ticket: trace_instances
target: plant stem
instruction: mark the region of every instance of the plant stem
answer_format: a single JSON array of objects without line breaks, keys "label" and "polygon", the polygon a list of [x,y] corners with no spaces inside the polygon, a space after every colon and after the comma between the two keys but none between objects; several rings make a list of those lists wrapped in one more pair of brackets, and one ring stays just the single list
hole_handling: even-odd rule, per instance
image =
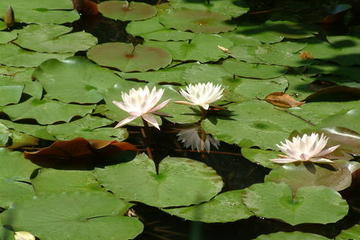
[{"label": "plant stem", "polygon": [[149,126],[147,122],[144,119],[143,122],[144,126],[145,127],[141,128],[141,132],[144,139],[144,142],[146,146],[146,151],[149,158],[153,160],[154,159],[151,151],[150,144],[149,145],[150,141]]}]

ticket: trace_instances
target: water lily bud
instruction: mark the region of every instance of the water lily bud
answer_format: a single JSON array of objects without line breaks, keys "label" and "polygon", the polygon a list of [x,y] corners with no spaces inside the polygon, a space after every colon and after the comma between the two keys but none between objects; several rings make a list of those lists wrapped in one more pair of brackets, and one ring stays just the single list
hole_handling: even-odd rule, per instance
[{"label": "water lily bud", "polygon": [[4,17],[4,21],[7,27],[7,28],[11,28],[14,25],[15,21],[14,12],[11,6],[9,6],[6,12]]},{"label": "water lily bud", "polygon": [[17,231],[19,232],[15,232],[14,237],[15,240],[35,240],[35,236],[28,232],[24,231]]}]

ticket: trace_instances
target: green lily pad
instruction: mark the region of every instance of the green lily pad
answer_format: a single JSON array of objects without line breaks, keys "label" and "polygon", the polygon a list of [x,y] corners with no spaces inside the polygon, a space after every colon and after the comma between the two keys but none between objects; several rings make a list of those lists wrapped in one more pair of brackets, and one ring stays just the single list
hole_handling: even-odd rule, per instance
[{"label": "green lily pad", "polygon": [[[82,240],[89,239],[95,239],[124,240],[131,239],[143,231],[143,226],[140,221],[135,218],[122,216],[131,205],[121,200],[117,199],[109,193],[97,192],[65,192],[60,194],[54,194],[38,197],[21,203],[5,211],[2,217],[3,222],[12,226],[15,231],[28,231],[42,239],[55,239],[59,240],[76,239]],[[10,223],[6,222],[7,218],[12,220]]]},{"label": "green lily pad", "polygon": [[155,16],[157,12],[156,8],[151,5],[142,2],[114,1],[105,1],[98,4],[99,12],[104,16],[112,19],[124,21],[130,21],[147,19]]},{"label": "green lily pad", "polygon": [[341,232],[337,237],[336,235],[336,240],[359,240],[360,238],[360,225],[358,224],[357,224],[353,226],[352,227],[342,231]]},{"label": "green lily pad", "polygon": [[154,17],[148,20],[140,21],[133,21],[128,24],[126,28],[126,31],[134,36],[139,36],[143,38],[148,40],[167,41],[179,41],[193,39],[194,33],[176,30],[172,29],[168,29],[159,22],[159,17]]},{"label": "green lily pad", "polygon": [[311,233],[298,232],[296,231],[294,232],[278,232],[269,234],[265,234],[261,235],[255,239],[254,240],[299,240],[331,240],[323,236]]},{"label": "green lily pad", "polygon": [[185,206],[198,203],[209,200],[219,192],[223,186],[223,182],[213,169],[200,162],[184,158],[175,158],[167,157],[160,162],[158,173],[156,173],[154,162],[145,155],[138,155],[135,159],[129,162],[107,167],[103,169],[95,169],[96,177],[101,184],[107,189],[111,191],[117,196],[130,201],[138,201],[149,205],[158,207],[181,206]]},{"label": "green lily pad", "polygon": [[220,140],[232,144],[237,144],[242,147],[246,147],[257,146],[265,149],[267,148],[276,149],[276,145],[285,139],[295,130],[299,130],[311,127],[311,125],[304,121],[287,113],[283,110],[276,108],[270,104],[262,101],[247,101],[242,103],[233,105],[228,107],[230,116],[226,118],[211,118],[202,122],[202,125],[206,132],[211,134]]},{"label": "green lily pad", "polygon": [[248,78],[264,79],[268,79],[275,78],[281,76],[285,73],[286,69],[284,67],[271,65],[257,64],[252,64],[244,62],[233,60],[235,59],[230,59],[225,61],[224,61],[222,65],[226,71],[237,76]]},{"label": "green lily pad", "polygon": [[259,217],[279,219],[292,225],[295,225],[303,223],[319,223],[323,224],[335,222],[343,218],[348,213],[348,206],[345,200],[342,199],[340,194],[332,189],[320,186],[312,186],[299,188],[296,193],[292,192],[289,186],[283,183],[273,183],[269,182],[267,183],[255,184],[248,188],[243,199],[246,206]]},{"label": "green lily pad", "polygon": [[262,149],[245,148],[241,148],[241,155],[250,161],[268,168],[276,168],[280,166],[282,166],[271,161],[269,160],[271,159],[278,158],[278,155],[281,153],[277,151],[264,150]]},{"label": "green lily pad", "polygon": [[106,43],[98,45],[90,49],[87,54],[88,58],[94,61],[98,64],[104,66],[117,68],[124,72],[140,71],[143,72],[150,70],[157,70],[161,68],[165,67],[171,63],[172,59],[170,54],[166,51],[160,48],[146,46],[140,45],[135,46],[135,47],[131,44],[116,42],[114,43]]},{"label": "green lily pad", "polygon": [[29,51],[23,49],[13,44],[3,44],[5,45],[0,45],[0,55],[2,56],[0,59],[0,64],[17,67],[35,67],[39,65],[46,60],[54,58],[57,59],[62,60],[72,55],[68,53],[64,54],[59,54],[41,53]]},{"label": "green lily pad", "polygon": [[43,86],[47,93],[47,97],[60,100],[64,102],[93,103],[97,103],[103,99],[103,95],[107,89],[112,87],[116,84],[120,84],[123,80],[110,71],[97,65],[82,57],[72,57],[61,61],[54,59],[49,60],[41,64],[36,70],[33,75]]},{"label": "green lily pad", "polygon": [[227,16],[236,17],[240,16],[246,13],[249,9],[248,5],[246,1],[238,0],[211,0],[209,5],[206,1],[202,0],[194,0],[190,1],[186,0],[171,0],[169,1],[170,3],[172,8],[185,8],[197,10],[203,10],[215,12],[227,15]]},{"label": "green lily pad", "polygon": [[323,128],[327,127],[331,127],[335,126],[340,127],[345,127],[354,131],[359,132],[360,132],[360,127],[357,121],[359,121],[358,120],[360,116],[360,103],[358,108],[356,108],[343,110],[335,114],[329,116],[323,119],[318,125],[319,127],[323,127]]},{"label": "green lily pad", "polygon": [[17,38],[17,34],[14,32],[0,32],[0,44],[4,44],[9,42]]},{"label": "green lily pad", "polygon": [[68,192],[82,192],[103,191],[100,185],[96,180],[94,176],[92,171],[76,170],[67,170],[45,169],[40,169],[39,173],[35,178],[31,180],[36,194],[39,195],[45,195],[57,193]]},{"label": "green lily pad", "polygon": [[204,64],[196,63],[192,66],[187,68],[182,75],[183,80],[188,84],[192,83],[207,82],[217,83],[221,84],[227,81],[231,81],[233,79],[233,75],[227,72],[222,66],[215,64]]},{"label": "green lily pad", "polygon": [[336,171],[331,170],[321,167],[314,165],[314,172],[310,172],[303,164],[299,165],[291,165],[281,166],[277,168],[272,170],[269,175],[266,175],[265,182],[274,182],[279,183],[283,182],[287,184],[291,187],[294,192],[298,189],[305,186],[323,186],[331,188],[337,191],[343,190],[347,188],[351,185],[352,179],[352,174],[346,164],[340,164],[340,163],[333,167],[336,167]]},{"label": "green lily pad", "polygon": [[5,125],[2,123],[0,123],[0,147],[19,148],[17,147],[28,146],[33,146],[38,144],[38,139],[32,136],[10,129]]},{"label": "green lily pad", "polygon": [[128,137],[128,133],[126,129],[120,128],[115,129],[112,127],[104,127],[115,122],[105,118],[95,117],[88,115],[83,118],[69,123],[47,126],[47,131],[52,135],[58,140],[70,140],[78,137],[82,137],[87,139],[108,140],[116,140],[120,141],[124,140]]},{"label": "green lily pad", "polygon": [[90,34],[85,32],[77,32],[69,33],[73,30],[71,28],[60,25],[42,24],[43,25],[31,24],[20,30],[17,30],[18,36],[14,42],[23,48],[32,50],[37,52],[56,53],[71,53],[79,51],[84,51],[97,44],[97,38]]},{"label": "green lily pad", "polygon": [[222,58],[228,57],[228,55],[219,49],[218,44],[226,48],[230,48],[233,44],[231,41],[219,35],[211,34],[197,34],[189,43],[185,42],[168,42],[150,41],[146,41],[145,44],[147,46],[157,47],[162,48],[170,52],[174,60],[187,61],[193,60],[203,62],[216,61]]},{"label": "green lily pad", "polygon": [[7,28],[6,24],[1,20],[0,21],[0,30],[3,30]]},{"label": "green lily pad", "polygon": [[17,85],[2,85],[2,82],[0,82],[0,96],[1,94],[0,102],[0,106],[3,106],[14,103],[18,103],[22,95],[22,94],[24,87],[25,86]]},{"label": "green lily pad", "polygon": [[34,196],[34,192],[32,186],[23,181],[30,181],[30,177],[32,173],[37,167],[37,166],[24,158],[20,152],[11,152],[3,148],[0,148],[0,163],[2,167],[0,169],[0,207],[7,207],[11,205],[15,202],[17,203],[26,199],[30,199]]},{"label": "green lily pad", "polygon": [[11,121],[0,119],[0,123],[4,125],[8,128],[14,130],[18,132],[23,133],[39,138],[49,140],[55,140],[55,138],[47,132],[46,126],[37,125],[31,124],[15,123]]},{"label": "green lily pad", "polygon": [[199,221],[203,222],[212,223],[221,222],[221,223],[237,221],[237,220],[249,218],[252,214],[243,203],[241,199],[244,193],[244,190],[235,190],[222,193],[218,195],[214,198],[208,202],[193,206],[169,209],[164,209],[162,210],[168,213],[188,220],[195,221]]},{"label": "green lily pad", "polygon": [[94,108],[94,105],[83,105],[67,104],[60,102],[45,99],[42,100],[31,98],[30,99],[22,103],[15,105],[8,106],[4,107],[2,111],[5,113],[14,121],[22,119],[35,119],[38,123],[43,124],[50,124],[61,121],[69,122],[74,116],[84,116],[89,113],[91,113]]},{"label": "green lily pad", "polygon": [[197,33],[214,33],[227,32],[233,30],[236,26],[228,24],[225,21],[231,18],[222,14],[205,10],[195,10],[182,8],[170,11],[160,16],[160,23],[164,25],[168,28],[172,28],[178,30],[185,31],[189,31]]}]

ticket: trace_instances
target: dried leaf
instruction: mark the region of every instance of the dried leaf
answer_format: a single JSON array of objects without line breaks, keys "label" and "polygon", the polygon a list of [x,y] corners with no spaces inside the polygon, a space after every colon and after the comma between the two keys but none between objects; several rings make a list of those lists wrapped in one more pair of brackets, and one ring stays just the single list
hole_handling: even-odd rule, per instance
[{"label": "dried leaf", "polygon": [[136,147],[130,143],[114,141],[91,140],[87,140],[83,138],[76,138],[68,141],[58,141],[49,146],[34,152],[24,152],[25,158],[26,158],[39,165],[45,167],[49,167],[61,169],[91,169],[98,164],[104,164],[113,155],[125,151],[137,151]]},{"label": "dried leaf", "polygon": [[265,97],[265,101],[279,107],[288,108],[300,106],[304,104],[306,102],[300,102],[295,99],[289,95],[285,93],[281,92],[275,92],[270,94]]},{"label": "dried leaf", "polygon": [[75,9],[80,13],[89,16],[95,16],[99,14],[98,7],[96,3],[90,0],[73,0],[74,9]]},{"label": "dried leaf", "polygon": [[301,51],[299,54],[300,58],[304,60],[313,59],[315,58],[311,55],[311,53],[307,51]]}]

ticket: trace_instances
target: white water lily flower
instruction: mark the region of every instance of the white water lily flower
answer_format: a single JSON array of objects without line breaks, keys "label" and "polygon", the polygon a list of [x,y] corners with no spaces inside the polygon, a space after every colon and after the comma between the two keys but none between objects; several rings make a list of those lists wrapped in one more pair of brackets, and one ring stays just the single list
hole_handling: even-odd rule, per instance
[{"label": "white water lily flower", "polygon": [[204,109],[206,110],[208,109],[210,104],[218,100],[222,97],[223,90],[224,90],[221,85],[214,85],[213,83],[209,82],[207,83],[200,83],[193,85],[191,84],[187,86],[185,90],[181,89],[180,92],[181,95],[189,101],[176,101],[176,103],[184,104],[189,105],[196,105],[200,106]]},{"label": "white water lily flower", "polygon": [[185,148],[190,148],[193,150],[201,151],[205,149],[208,153],[210,150],[212,144],[217,150],[221,142],[214,138],[210,135],[206,134],[205,139],[203,140],[200,135],[199,130],[200,130],[198,126],[194,127],[180,130],[178,134],[177,133],[178,139],[178,140],[184,144]]},{"label": "white water lily flower", "polygon": [[28,232],[24,231],[17,231],[19,232],[15,232],[14,235],[14,239],[17,240],[35,240],[35,236]]},{"label": "white water lily flower", "polygon": [[326,158],[326,156],[337,149],[340,145],[333,146],[329,148],[324,149],[328,142],[328,138],[322,133],[320,137],[318,133],[313,133],[310,135],[305,134],[301,137],[299,136],[293,137],[291,141],[287,140],[276,146],[286,155],[280,155],[281,158],[271,159],[271,161],[278,163],[289,163],[301,161],[302,162],[327,163],[332,163],[333,161]]},{"label": "white water lily flower", "polygon": [[147,122],[158,129],[160,129],[157,121],[154,115],[165,115],[157,111],[166,106],[170,100],[170,99],[163,102],[156,106],[159,101],[164,93],[164,89],[157,90],[156,87],[153,87],[151,92],[147,86],[143,88],[132,89],[127,93],[122,93],[122,102],[113,101],[113,104],[130,114],[130,116],[119,122],[115,127],[115,128],[123,126],[137,118],[140,117]]}]

